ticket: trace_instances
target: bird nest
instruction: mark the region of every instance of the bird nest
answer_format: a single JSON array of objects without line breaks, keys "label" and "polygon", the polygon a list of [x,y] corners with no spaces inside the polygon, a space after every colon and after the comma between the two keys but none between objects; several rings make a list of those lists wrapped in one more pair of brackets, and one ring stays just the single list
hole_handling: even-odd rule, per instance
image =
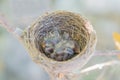
[{"label": "bird nest", "polygon": [[[93,53],[95,47],[96,41],[96,34],[92,27],[93,26],[89,23],[90,22],[80,15],[75,13],[64,11],[54,11],[56,12],[47,13],[42,16],[39,18],[30,26],[25,30],[22,36],[24,45],[25,45],[33,60],[34,61],[37,63],[41,64],[44,68],[48,68],[52,71],[53,70],[56,72],[69,72],[73,70],[73,68],[76,69],[80,68],[86,63]],[[67,70],[66,68],[67,66]]]}]

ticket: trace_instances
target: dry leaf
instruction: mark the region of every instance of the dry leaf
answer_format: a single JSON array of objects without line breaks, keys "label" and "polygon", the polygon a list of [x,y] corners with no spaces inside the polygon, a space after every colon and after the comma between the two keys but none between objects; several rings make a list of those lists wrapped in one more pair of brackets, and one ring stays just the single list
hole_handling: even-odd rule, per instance
[{"label": "dry leaf", "polygon": [[119,51],[120,49],[120,34],[115,32],[113,34],[113,38],[116,46]]}]

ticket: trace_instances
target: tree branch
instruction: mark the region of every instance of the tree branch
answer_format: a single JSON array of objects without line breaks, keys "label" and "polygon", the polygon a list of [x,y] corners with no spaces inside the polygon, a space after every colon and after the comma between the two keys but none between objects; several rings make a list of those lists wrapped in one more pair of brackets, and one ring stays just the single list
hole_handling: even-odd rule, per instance
[{"label": "tree branch", "polygon": [[0,15],[0,25],[4,28],[10,33],[11,33],[15,36],[19,38],[20,38],[22,32],[23,32],[20,28],[12,27],[8,20],[7,21],[7,17],[6,19],[5,16],[1,14]]},{"label": "tree branch", "polygon": [[116,60],[112,61],[110,61],[98,64],[96,64],[94,65],[84,69],[79,72],[81,73],[85,73],[98,69],[102,69],[104,67],[111,66],[116,64],[120,64],[120,62]]}]

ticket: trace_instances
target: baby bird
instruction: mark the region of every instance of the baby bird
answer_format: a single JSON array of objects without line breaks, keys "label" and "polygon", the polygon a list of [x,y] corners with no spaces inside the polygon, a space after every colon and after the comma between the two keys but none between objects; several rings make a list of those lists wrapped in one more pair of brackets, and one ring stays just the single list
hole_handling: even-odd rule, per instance
[{"label": "baby bird", "polygon": [[70,39],[70,37],[68,33],[64,32],[63,35],[59,35],[60,33],[60,31],[56,31],[56,29],[54,32],[49,34],[44,40],[44,46],[45,44],[44,49],[43,47],[46,56],[55,60],[60,61],[64,61],[69,59],[73,57],[78,53],[80,52],[79,46],[78,46],[76,41]]}]

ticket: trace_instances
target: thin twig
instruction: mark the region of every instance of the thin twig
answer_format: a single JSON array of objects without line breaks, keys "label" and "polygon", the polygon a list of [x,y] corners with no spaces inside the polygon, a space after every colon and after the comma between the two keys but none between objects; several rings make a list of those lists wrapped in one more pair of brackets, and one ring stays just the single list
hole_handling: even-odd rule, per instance
[{"label": "thin twig", "polygon": [[94,57],[95,56],[115,56],[120,55],[120,50],[115,50],[111,51],[113,50],[107,51],[108,50],[104,51],[95,51]]},{"label": "thin twig", "polygon": [[9,23],[5,17],[4,15],[0,14],[0,25],[6,29],[7,31],[11,33],[14,32],[15,28],[11,27]]},{"label": "thin twig", "polygon": [[87,68],[84,69],[79,72],[83,74],[84,73],[85,73],[98,69],[102,69],[103,67],[112,66],[110,65],[120,64],[120,61],[108,61],[110,62],[99,63],[101,64],[96,64]]},{"label": "thin twig", "polygon": [[13,27],[10,26],[9,22],[5,17],[5,16],[0,14],[0,25],[4,28],[10,33],[11,33],[15,36],[19,38],[20,38],[21,33],[23,32],[21,29]]}]

